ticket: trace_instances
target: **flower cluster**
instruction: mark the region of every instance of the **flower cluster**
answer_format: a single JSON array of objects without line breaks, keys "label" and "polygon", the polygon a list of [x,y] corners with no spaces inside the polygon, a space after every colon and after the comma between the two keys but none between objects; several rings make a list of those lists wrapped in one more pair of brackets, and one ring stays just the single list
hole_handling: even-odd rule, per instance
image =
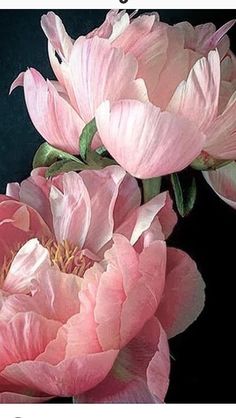
[{"label": "flower cluster", "polygon": [[[176,173],[191,165],[193,169],[200,169],[209,184],[227,203],[236,208],[236,97],[236,58],[230,50],[227,32],[235,22],[231,20],[217,31],[213,23],[194,27],[186,22],[171,26],[161,22],[157,14],[135,16],[111,10],[100,27],[74,41],[67,33],[60,18],[51,11],[42,17],[41,24],[48,41],[49,59],[57,80],[47,80],[33,67],[19,75],[10,88],[23,86],[26,105],[32,122],[45,141],[36,154],[31,175],[21,183],[8,183],[6,193],[0,196],[0,336],[1,348],[0,371],[0,403],[43,402],[55,397],[72,397],[75,403],[158,403],[164,401],[169,382],[170,362],[168,339],[182,332],[198,317],[204,306],[204,282],[194,261],[182,250],[168,247],[166,242],[177,221],[168,190],[160,193],[161,176],[171,175],[174,192],[180,179]],[[191,204],[182,201],[182,212],[190,210]],[[181,214],[179,193],[175,193],[177,207]]]}]

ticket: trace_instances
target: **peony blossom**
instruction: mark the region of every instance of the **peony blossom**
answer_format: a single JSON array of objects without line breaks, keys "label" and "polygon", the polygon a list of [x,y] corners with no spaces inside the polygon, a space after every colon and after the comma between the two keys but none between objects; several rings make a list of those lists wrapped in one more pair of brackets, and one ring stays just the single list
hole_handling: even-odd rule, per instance
[{"label": "peony blossom", "polygon": [[203,172],[203,175],[207,182],[216,193],[222,200],[236,210],[236,162],[232,162],[216,170],[206,171]]},{"label": "peony blossom", "polygon": [[230,100],[229,93],[233,89],[221,81],[221,68],[228,66],[229,48],[229,41],[226,33],[235,21],[230,21],[217,31],[212,24],[201,25],[194,28],[186,22],[173,26],[160,22],[157,14],[143,15],[137,18],[129,17],[126,12],[110,11],[101,27],[96,29],[85,37],[81,35],[75,42],[68,35],[59,17],[52,12],[42,17],[42,27],[47,37],[50,62],[57,78],[56,82],[45,81],[39,72],[33,68],[21,73],[12,85],[11,90],[23,84],[26,103],[32,122],[43,137],[52,145],[68,152],[78,154],[80,135],[85,124],[95,117],[98,130],[93,142],[93,148],[103,144],[116,161],[130,173],[139,178],[147,178],[159,176],[182,170],[194,160],[204,151],[204,158],[209,155],[217,159],[230,159],[236,156],[234,135],[235,123],[231,118],[235,111],[234,95]]},{"label": "peony blossom", "polygon": [[75,397],[75,402],[131,402],[154,403],[163,401],[168,387],[170,363],[167,338],[183,331],[201,312],[204,302],[204,284],[195,264],[186,254],[179,250],[166,248],[165,239],[171,232],[177,220],[168,193],[163,193],[141,206],[141,197],[137,182],[116,165],[98,171],[85,171],[79,174],[72,172],[47,180],[43,177],[45,169],[34,170],[30,178],[19,184],[8,184],[7,196],[1,196],[0,211],[0,234],[1,246],[0,334],[1,348],[0,371],[0,399],[1,403],[42,402],[54,396]]}]

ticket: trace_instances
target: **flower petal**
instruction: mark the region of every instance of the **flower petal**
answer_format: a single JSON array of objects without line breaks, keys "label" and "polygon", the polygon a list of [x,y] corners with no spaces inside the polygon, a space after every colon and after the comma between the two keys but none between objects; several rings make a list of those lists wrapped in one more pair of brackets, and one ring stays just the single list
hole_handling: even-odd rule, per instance
[{"label": "flower petal", "polygon": [[206,145],[204,148],[210,155],[216,158],[223,159],[236,159],[236,120],[235,116],[236,108],[236,91],[231,97],[226,108],[222,114],[217,117],[210,127],[206,133],[207,137]]},{"label": "flower petal", "polygon": [[233,162],[229,164],[216,170],[202,172],[203,175],[207,182],[210,186],[222,200],[236,210],[236,163]]},{"label": "flower petal", "polygon": [[183,251],[172,248],[168,248],[167,257],[167,275],[163,297],[156,314],[168,336],[170,338],[184,331],[199,315],[204,307],[205,297],[205,285],[194,261],[185,253]]},{"label": "flower petal", "polygon": [[47,269],[51,266],[51,263],[48,251],[39,243],[37,239],[32,239],[27,241],[16,254],[11,264],[10,269],[4,282],[2,288],[6,291],[12,293],[28,293],[33,279],[36,279],[39,274],[45,273]]},{"label": "flower petal", "polygon": [[204,57],[197,61],[190,73],[186,81],[182,81],[176,90],[167,108],[167,110],[183,116],[196,123],[201,130],[205,131],[217,114],[220,82],[220,63],[219,56],[217,51],[211,51],[207,58]]},{"label": "flower petal", "polygon": [[114,219],[113,214],[114,208],[118,195],[120,185],[124,178],[126,173],[121,167],[115,166],[111,166],[100,170],[95,171],[86,170],[80,173],[80,175],[88,191],[91,204],[91,218],[88,232],[84,246],[92,252],[97,253],[105,244],[111,240],[114,228]]},{"label": "flower petal", "polygon": [[[75,44],[71,56],[69,64],[73,87],[77,102],[77,106],[79,113],[84,120],[88,122],[94,117],[96,109],[104,100],[108,99],[113,102],[121,97],[129,97],[129,91],[130,85],[135,79],[137,74],[138,66],[136,59],[130,55],[125,55],[121,49],[113,48],[108,40],[96,37],[89,39],[79,37]],[[116,87],[114,90],[114,80],[116,80]],[[102,84],[101,81],[101,73],[102,75]]]},{"label": "flower petal", "polygon": [[10,382],[19,385],[23,388],[39,391],[47,395],[69,397],[78,395],[94,387],[104,379],[112,367],[118,352],[117,350],[111,350],[105,352],[79,356],[75,358],[65,360],[56,365],[51,365],[43,361],[25,361],[7,366],[1,374],[5,378]]},{"label": "flower petal", "polygon": [[84,125],[84,123],[72,107],[58,93],[53,85],[49,81],[45,81],[39,72],[34,69],[28,69],[24,75],[24,91],[27,108],[32,122],[38,131],[44,138],[47,142],[56,147],[72,153],[78,153],[79,146],[78,141]]},{"label": "flower petal", "polygon": [[55,13],[51,11],[41,17],[41,26],[50,43],[57,52],[61,59],[68,60],[70,56],[73,45],[72,39],[69,37],[61,20]]},{"label": "flower petal", "polygon": [[89,228],[91,217],[91,205],[88,191],[80,175],[74,172],[73,172],[63,174],[63,191],[61,192],[57,187],[53,186],[51,187],[50,196],[50,200],[53,217],[53,222],[56,237],[59,243],[64,240],[68,240],[72,243],[82,248],[86,239]]},{"label": "flower petal", "polygon": [[136,177],[141,178],[147,178],[156,177],[178,171],[184,168],[192,162],[194,158],[198,156],[205,140],[205,136],[200,133],[198,128],[184,118],[167,112],[161,112],[160,109],[149,103],[144,104],[133,100],[123,100],[110,107],[109,102],[105,102],[100,106],[96,112],[96,120],[99,134],[104,145],[117,162],[131,174]]},{"label": "flower petal", "polygon": [[168,344],[165,335],[156,318],[151,318],[145,325],[141,331],[125,348],[121,350],[112,369],[104,381],[93,389],[76,398],[76,403],[158,403],[163,401],[168,387],[169,379],[169,355]]}]

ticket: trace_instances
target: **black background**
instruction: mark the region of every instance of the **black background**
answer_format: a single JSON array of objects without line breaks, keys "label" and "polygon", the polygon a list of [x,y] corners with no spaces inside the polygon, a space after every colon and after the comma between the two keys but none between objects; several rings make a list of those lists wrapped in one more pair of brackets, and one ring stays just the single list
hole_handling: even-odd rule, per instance
[{"label": "black background", "polygon": [[[236,310],[235,288],[236,274],[235,270],[236,260],[235,234],[236,230],[236,212],[221,201],[210,189],[199,172],[197,176],[198,194],[197,203],[192,213],[178,224],[169,243],[186,251],[195,259],[207,285],[206,294],[206,307],[198,320],[184,333],[170,341],[171,352],[173,356],[170,387],[166,399],[167,403],[232,403],[236,401],[235,388],[235,329]],[[0,17],[0,192],[4,193],[7,182],[20,181],[30,174],[32,158],[42,139],[30,122],[24,102],[22,89],[17,89],[9,98],[8,93],[10,85],[19,72],[31,66],[36,68],[47,78],[54,78],[48,61],[46,39],[40,27],[40,16],[48,10],[0,10]],[[194,25],[211,21],[218,27],[236,16],[236,10],[158,10],[162,20],[172,24],[188,19]],[[54,10],[62,19],[70,35],[75,38],[79,35],[85,34],[102,23],[106,14],[106,10]],[[236,28],[230,30],[231,49],[236,53]],[[57,402],[69,402],[66,398]]]}]

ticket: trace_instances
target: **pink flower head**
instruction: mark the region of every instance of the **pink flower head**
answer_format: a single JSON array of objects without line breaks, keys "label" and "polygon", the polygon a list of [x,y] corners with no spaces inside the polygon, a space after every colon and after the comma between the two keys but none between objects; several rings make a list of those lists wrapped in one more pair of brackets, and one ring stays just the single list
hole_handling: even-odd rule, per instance
[{"label": "pink flower head", "polygon": [[10,89],[23,84],[26,103],[32,122],[43,137],[52,145],[71,153],[78,153],[79,148],[78,141],[84,125],[95,116],[98,130],[93,142],[95,148],[103,143],[115,160],[131,174],[140,178],[147,178],[159,176],[182,170],[200,155],[202,150],[216,158],[232,158],[236,156],[234,132],[235,128],[235,105],[232,99],[227,105],[230,88],[221,92],[221,66],[230,53],[227,32],[234,22],[229,22],[217,31],[212,23],[195,27],[185,22],[172,27],[161,22],[157,14],[144,15],[131,19],[126,12],[110,11],[101,27],[96,29],[85,37],[81,36],[74,42],[67,33],[60,19],[52,11],[42,17],[42,27],[48,39],[49,58],[58,82],[46,81],[34,68],[20,74]]},{"label": "pink flower head", "polygon": [[137,182],[120,167],[112,166],[99,171],[85,171],[80,174],[71,172],[47,181],[43,176],[44,169],[33,171],[32,176],[20,184],[9,184],[7,192],[11,197],[2,196],[0,206],[0,233],[1,247],[0,336],[1,348],[0,371],[0,401],[8,403],[21,402],[41,402],[56,396],[74,396],[78,402],[145,402],[150,403],[163,401],[168,387],[169,375],[169,355],[167,338],[181,332],[199,315],[204,303],[204,285],[196,266],[186,254],[174,249],[166,250],[165,239],[174,227],[176,219],[168,193],[162,193],[144,205],[140,205],[141,197]]}]

